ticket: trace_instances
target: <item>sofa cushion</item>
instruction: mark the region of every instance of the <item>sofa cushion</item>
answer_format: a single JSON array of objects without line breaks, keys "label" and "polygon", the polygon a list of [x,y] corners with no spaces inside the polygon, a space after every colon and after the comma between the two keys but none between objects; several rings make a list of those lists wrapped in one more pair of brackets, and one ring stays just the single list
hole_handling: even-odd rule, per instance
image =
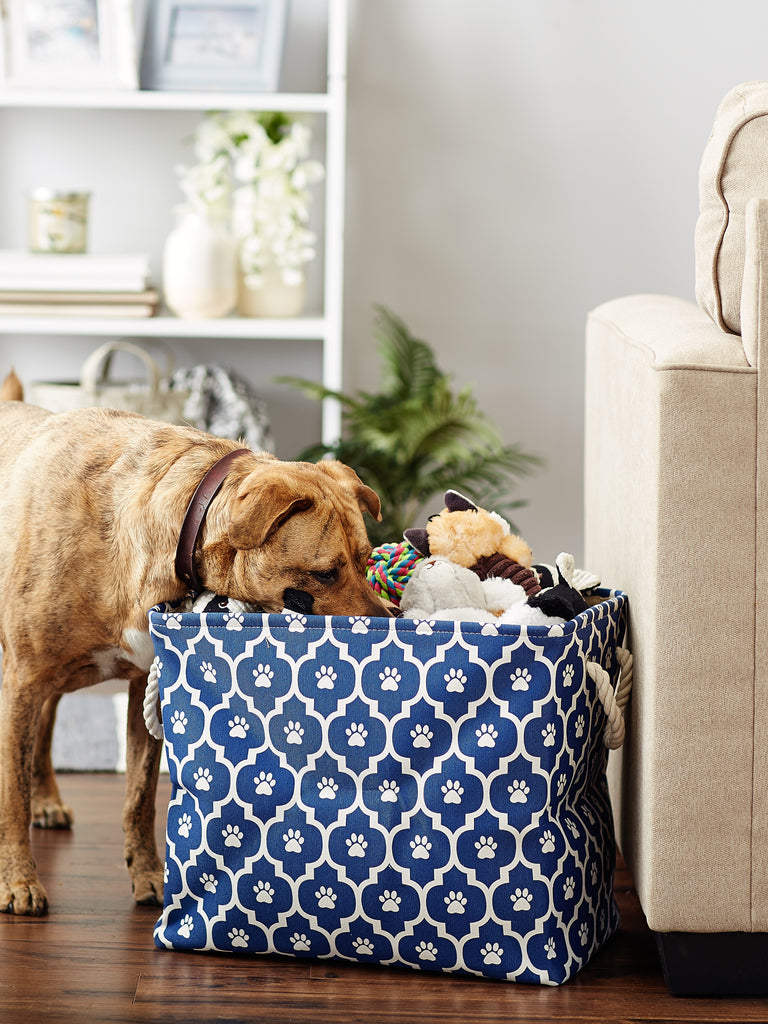
[{"label": "sofa cushion", "polygon": [[696,227],[696,297],[700,305],[722,329],[741,334],[741,295],[745,264],[745,210],[750,198],[768,196],[768,162],[765,157],[768,147],[768,82],[754,81],[741,84],[730,91],[720,105],[702,160],[699,179],[700,211]]}]

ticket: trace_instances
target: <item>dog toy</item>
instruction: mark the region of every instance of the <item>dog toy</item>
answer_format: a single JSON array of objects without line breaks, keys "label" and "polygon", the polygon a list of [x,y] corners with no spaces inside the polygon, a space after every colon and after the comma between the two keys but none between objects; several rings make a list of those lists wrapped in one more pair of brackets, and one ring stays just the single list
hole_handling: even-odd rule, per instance
[{"label": "dog toy", "polygon": [[564,617],[549,615],[542,609],[531,606],[523,588],[508,579],[492,578],[482,581],[472,570],[457,564],[441,556],[430,556],[418,564],[404,587],[399,608],[404,617],[416,619],[487,622],[526,625],[551,625],[565,621]]},{"label": "dog toy", "polygon": [[478,507],[472,500],[453,490],[449,490],[444,493],[445,509],[430,518],[425,529],[410,529],[405,531],[404,537],[424,556],[440,555],[461,566],[471,568],[482,558],[494,555],[504,556],[511,562],[527,568],[531,566],[533,556],[529,545],[520,537],[512,533],[509,524],[498,514]]},{"label": "dog toy", "polygon": [[422,556],[407,540],[396,544],[384,544],[374,548],[368,560],[367,578],[374,590],[383,598],[399,606],[403,590],[418,563],[422,560]]}]

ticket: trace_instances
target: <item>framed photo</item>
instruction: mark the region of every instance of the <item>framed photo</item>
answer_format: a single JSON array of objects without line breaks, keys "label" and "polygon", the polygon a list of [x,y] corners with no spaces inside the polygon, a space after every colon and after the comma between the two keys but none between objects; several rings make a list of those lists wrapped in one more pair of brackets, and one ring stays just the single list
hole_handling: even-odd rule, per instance
[{"label": "framed photo", "polygon": [[138,88],[136,37],[133,0],[2,0],[0,28],[0,85],[10,87],[73,89],[120,88],[133,89]]},{"label": "framed photo", "polygon": [[210,90],[272,92],[278,88],[289,0],[155,0],[148,13],[141,77],[142,88],[160,90]]}]

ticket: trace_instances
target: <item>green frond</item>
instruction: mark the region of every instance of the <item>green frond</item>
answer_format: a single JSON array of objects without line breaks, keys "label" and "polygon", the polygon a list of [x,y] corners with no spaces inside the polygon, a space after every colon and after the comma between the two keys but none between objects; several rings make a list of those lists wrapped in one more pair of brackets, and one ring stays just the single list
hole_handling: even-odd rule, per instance
[{"label": "green frond", "polygon": [[422,524],[425,505],[450,487],[472,496],[480,506],[492,509],[509,519],[510,512],[526,503],[512,494],[520,478],[530,475],[545,463],[537,456],[524,452],[519,445],[504,445],[495,425],[479,407],[470,386],[457,391],[451,387],[450,378],[438,368],[430,345],[413,337],[403,321],[384,308],[378,306],[375,325],[380,342],[382,382],[379,393],[357,392],[353,395],[333,391],[316,382],[287,376],[277,379],[320,401],[332,397],[342,405],[343,437],[332,445],[316,444],[304,450],[298,457],[312,462],[329,455],[349,465],[382,498],[382,522],[367,524],[372,544],[398,541],[407,527]]}]

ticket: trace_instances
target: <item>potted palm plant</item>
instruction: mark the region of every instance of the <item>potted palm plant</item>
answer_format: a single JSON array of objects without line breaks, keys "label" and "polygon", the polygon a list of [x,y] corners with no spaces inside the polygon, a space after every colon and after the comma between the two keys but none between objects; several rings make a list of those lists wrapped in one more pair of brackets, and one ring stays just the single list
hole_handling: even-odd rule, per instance
[{"label": "potted palm plant", "polygon": [[504,445],[491,419],[478,408],[470,386],[454,392],[449,376],[438,367],[430,345],[412,336],[403,321],[384,308],[378,306],[375,325],[381,359],[381,383],[379,392],[358,391],[351,395],[329,389],[316,382],[293,377],[280,378],[316,400],[335,399],[342,405],[343,437],[331,444],[315,444],[297,456],[313,462],[329,455],[351,466],[382,500],[382,521],[368,526],[373,545],[400,541],[405,529],[421,523],[424,507],[436,496],[451,488],[470,494],[479,504],[507,516],[526,502],[509,496],[517,480],[543,464],[539,457],[524,452],[519,445]]}]

